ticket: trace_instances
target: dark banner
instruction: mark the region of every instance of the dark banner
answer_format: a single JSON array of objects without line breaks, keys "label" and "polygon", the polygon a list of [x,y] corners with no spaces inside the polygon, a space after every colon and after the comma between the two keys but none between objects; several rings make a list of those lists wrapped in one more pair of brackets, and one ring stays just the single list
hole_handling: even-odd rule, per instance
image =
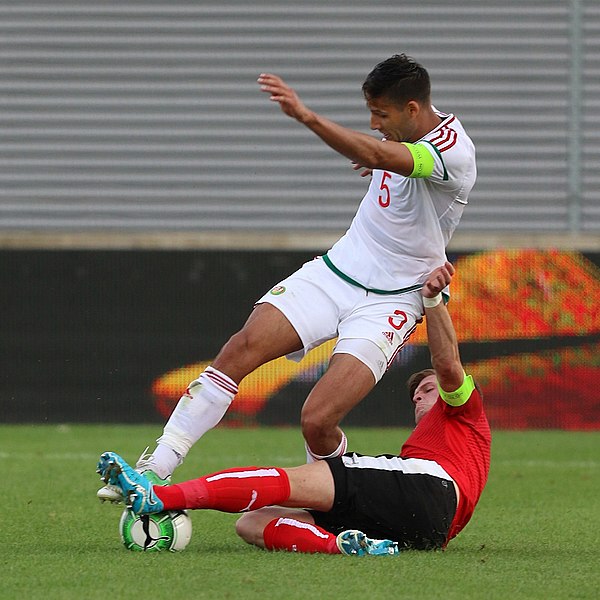
[{"label": "dark banner", "polygon": [[[317,253],[311,252],[232,251],[23,251],[1,251],[0,401],[2,422],[164,422],[183,391],[216,354],[224,342],[242,326],[258,297]],[[600,256],[560,251],[508,250],[450,255],[458,270],[449,306],[460,338],[463,361],[481,384],[492,426],[508,428],[600,429],[600,312],[597,301],[600,290]],[[251,374],[244,382],[224,422],[230,425],[297,425],[302,404],[311,387],[326,368],[332,343],[312,351],[299,365],[281,358]],[[346,425],[396,426],[412,424],[412,409],[405,392],[405,381],[412,371],[430,366],[424,326],[421,326],[374,391],[344,420]]]}]

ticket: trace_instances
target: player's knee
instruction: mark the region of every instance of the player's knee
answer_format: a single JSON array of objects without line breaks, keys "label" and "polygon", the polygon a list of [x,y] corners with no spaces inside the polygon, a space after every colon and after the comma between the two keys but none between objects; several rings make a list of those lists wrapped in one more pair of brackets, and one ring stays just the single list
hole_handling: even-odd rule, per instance
[{"label": "player's knee", "polygon": [[258,350],[256,341],[243,329],[231,336],[222,348],[213,362],[213,366],[227,374],[239,383],[242,379],[259,366],[265,362]]},{"label": "player's knee", "polygon": [[253,513],[244,513],[237,521],[235,527],[237,535],[249,544],[255,545],[260,547],[264,547],[263,533],[264,525],[261,520]]},{"label": "player's knee", "polygon": [[254,343],[251,337],[246,330],[242,329],[231,336],[224,346],[221,352],[223,354],[227,353],[230,354],[237,355],[251,351]]},{"label": "player's knee", "polygon": [[311,407],[303,407],[301,414],[301,427],[303,435],[306,441],[311,445],[311,442],[318,442],[335,432],[338,423],[336,419],[322,411],[318,411]]},{"label": "player's knee", "polygon": [[254,369],[269,358],[272,351],[270,342],[271,338],[268,331],[254,327],[245,326],[240,330],[231,336],[221,350],[219,355],[236,357],[237,358],[244,357],[250,363],[256,363]]}]

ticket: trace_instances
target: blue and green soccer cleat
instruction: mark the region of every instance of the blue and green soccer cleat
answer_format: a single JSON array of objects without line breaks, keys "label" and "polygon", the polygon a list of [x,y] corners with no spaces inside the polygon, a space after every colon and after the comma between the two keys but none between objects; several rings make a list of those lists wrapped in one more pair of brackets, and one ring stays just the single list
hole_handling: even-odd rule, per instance
[{"label": "blue and green soccer cleat", "polygon": [[[155,473],[154,469],[153,456],[147,453],[148,449],[147,447],[138,460],[135,466],[135,470],[139,473],[144,475],[153,485],[169,485],[171,481],[170,475],[163,479]],[[107,483],[97,491],[97,496],[100,501],[116,504],[122,503],[124,499],[120,486]]]},{"label": "blue and green soccer cleat", "polygon": [[338,535],[336,541],[338,547],[342,554],[355,556],[378,555],[395,555],[399,553],[398,543],[387,539],[382,540],[369,538],[362,532],[358,530],[346,530]]},{"label": "blue and green soccer cleat", "polygon": [[118,488],[121,492],[122,497],[126,499],[127,504],[135,514],[149,514],[161,512],[165,509],[162,502],[153,491],[153,484],[147,476],[139,473],[134,469],[120,456],[113,452],[104,452],[100,457],[97,470],[105,484]]}]

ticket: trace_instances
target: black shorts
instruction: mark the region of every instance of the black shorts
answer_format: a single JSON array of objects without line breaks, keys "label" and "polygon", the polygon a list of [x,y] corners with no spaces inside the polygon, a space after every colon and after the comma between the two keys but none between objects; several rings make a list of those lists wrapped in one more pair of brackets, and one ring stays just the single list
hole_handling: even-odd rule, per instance
[{"label": "black shorts", "polygon": [[353,453],[349,453],[341,457],[326,460],[334,477],[335,495],[333,508],[330,512],[310,511],[317,525],[332,533],[337,534],[347,529],[359,529],[371,538],[396,540],[400,547],[424,550],[440,548],[444,545],[456,510],[457,500],[453,482],[437,472],[436,463],[414,459],[404,459],[391,455],[368,457]]}]

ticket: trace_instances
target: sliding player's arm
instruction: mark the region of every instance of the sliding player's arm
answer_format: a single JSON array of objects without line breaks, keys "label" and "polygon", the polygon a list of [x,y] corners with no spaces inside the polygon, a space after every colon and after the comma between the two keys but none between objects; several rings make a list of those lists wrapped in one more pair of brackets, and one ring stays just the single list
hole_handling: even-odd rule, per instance
[{"label": "sliding player's arm", "polygon": [[460,406],[467,402],[474,388],[472,377],[465,374],[460,358],[456,333],[449,313],[442,298],[441,292],[450,282],[454,273],[454,266],[447,261],[445,265],[433,271],[422,288],[429,348],[431,353],[432,366],[435,371],[439,386],[440,395],[445,402],[452,406]]}]

